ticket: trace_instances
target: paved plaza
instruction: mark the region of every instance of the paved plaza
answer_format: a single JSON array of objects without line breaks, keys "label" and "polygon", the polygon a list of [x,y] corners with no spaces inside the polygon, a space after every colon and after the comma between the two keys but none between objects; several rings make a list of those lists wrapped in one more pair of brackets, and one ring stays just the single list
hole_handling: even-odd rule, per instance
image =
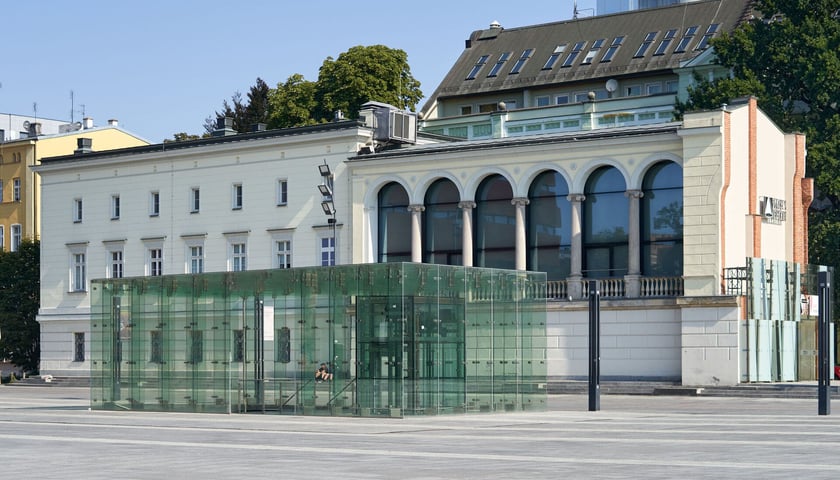
[{"label": "paved plaza", "polygon": [[396,419],[293,417],[255,414],[239,415],[88,411],[87,388],[4,386],[0,386],[0,477],[11,479],[224,479],[232,478],[407,479],[670,478],[747,478],[824,479],[840,477],[840,402],[835,415],[817,416],[817,400],[756,398],[602,395],[600,412],[587,412],[587,395],[550,395],[548,412],[461,415]]}]

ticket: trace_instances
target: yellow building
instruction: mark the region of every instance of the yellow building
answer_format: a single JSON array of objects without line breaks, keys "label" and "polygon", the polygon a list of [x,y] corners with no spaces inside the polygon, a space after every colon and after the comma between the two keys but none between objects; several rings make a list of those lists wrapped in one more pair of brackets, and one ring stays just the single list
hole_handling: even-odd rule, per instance
[{"label": "yellow building", "polygon": [[14,251],[23,239],[40,239],[40,180],[30,167],[39,164],[41,158],[72,154],[78,150],[100,151],[128,147],[148,145],[147,141],[120,128],[115,120],[110,120],[107,126],[94,127],[91,119],[86,119],[79,129],[69,132],[50,135],[37,135],[38,124],[30,125],[32,135],[26,138],[0,142],[0,249],[7,251]]}]

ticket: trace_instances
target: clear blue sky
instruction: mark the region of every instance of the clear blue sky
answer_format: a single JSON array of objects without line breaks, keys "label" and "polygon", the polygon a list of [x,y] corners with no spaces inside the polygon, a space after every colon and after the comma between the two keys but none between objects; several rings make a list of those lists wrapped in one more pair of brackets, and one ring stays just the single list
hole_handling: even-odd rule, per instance
[{"label": "clear blue sky", "polygon": [[[412,72],[426,95],[430,94],[464,48],[464,42],[473,30],[485,28],[495,19],[507,28],[571,19],[574,0],[514,2],[495,0],[476,2],[448,1],[407,2],[372,0],[354,3],[345,0],[307,1],[258,0],[247,2],[211,0],[145,0],[141,1],[87,0],[79,2],[2,2],[2,59],[0,65],[0,112],[32,115],[35,102],[39,118],[71,119],[71,90],[75,98],[75,121],[81,120],[82,110],[100,126],[115,117],[124,128],[152,142],[160,142],[178,132],[202,134],[204,120],[237,90],[245,94],[259,76],[272,87],[297,72],[314,81],[325,57],[335,57],[355,45],[381,44],[406,51]],[[591,15],[596,0],[578,0],[583,15]]]}]

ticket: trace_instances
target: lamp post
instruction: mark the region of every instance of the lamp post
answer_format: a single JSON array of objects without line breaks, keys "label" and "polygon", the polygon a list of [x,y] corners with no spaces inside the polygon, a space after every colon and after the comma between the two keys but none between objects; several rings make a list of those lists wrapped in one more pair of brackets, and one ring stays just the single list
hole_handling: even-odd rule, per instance
[{"label": "lamp post", "polygon": [[329,166],[325,160],[324,164],[318,165],[319,172],[322,178],[322,182],[317,187],[322,196],[321,206],[324,213],[329,217],[327,221],[330,226],[331,238],[332,258],[327,257],[327,265],[335,265],[337,256],[336,235],[336,211],[333,196],[333,177]]}]

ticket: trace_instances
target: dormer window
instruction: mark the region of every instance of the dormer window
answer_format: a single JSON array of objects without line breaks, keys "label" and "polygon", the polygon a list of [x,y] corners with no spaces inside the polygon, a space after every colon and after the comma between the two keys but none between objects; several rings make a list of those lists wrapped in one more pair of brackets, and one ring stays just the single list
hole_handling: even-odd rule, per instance
[{"label": "dormer window", "polygon": [[589,51],[584,58],[580,64],[590,64],[597,54],[603,45],[606,39],[597,39],[592,45]]},{"label": "dormer window", "polygon": [[496,63],[486,77],[496,77],[506,61],[510,58],[511,52],[502,53]]},{"label": "dormer window", "polygon": [[542,70],[551,70],[559,58],[564,52],[568,44],[563,44],[557,46],[546,62]]},{"label": "dormer window", "polygon": [[644,40],[634,55],[634,58],[639,58],[645,56],[646,52],[651,45],[655,39],[658,32],[651,32],[646,35]]},{"label": "dormer window", "polygon": [[704,35],[701,39],[698,44],[695,48],[695,50],[704,50],[708,47],[708,43],[710,39],[714,36],[717,31],[719,27],[719,24],[711,24]]},{"label": "dormer window", "polygon": [[654,54],[656,56],[663,55],[666,51],[672,41],[675,37],[677,29],[669,29],[666,33],[657,49]]},{"label": "dormer window", "polygon": [[529,58],[532,56],[534,49],[525,49],[522,54],[519,59],[518,59],[509,73],[510,74],[518,74]]},{"label": "dormer window", "polygon": [[486,63],[489,58],[489,55],[482,55],[477,61],[471,70],[465,80],[470,80],[475,79],[477,75],[480,70]]},{"label": "dormer window", "polygon": [[585,41],[577,42],[562,65],[562,67],[568,67],[572,66],[577,57],[586,45]]},{"label": "dormer window", "polygon": [[614,38],[611,44],[607,49],[604,55],[601,60],[601,62],[610,62],[619,48],[623,43],[625,36],[618,36]]},{"label": "dormer window", "polygon": [[682,53],[686,51],[691,41],[696,34],[700,26],[693,26],[688,28],[680,41],[674,51],[674,53]]}]

